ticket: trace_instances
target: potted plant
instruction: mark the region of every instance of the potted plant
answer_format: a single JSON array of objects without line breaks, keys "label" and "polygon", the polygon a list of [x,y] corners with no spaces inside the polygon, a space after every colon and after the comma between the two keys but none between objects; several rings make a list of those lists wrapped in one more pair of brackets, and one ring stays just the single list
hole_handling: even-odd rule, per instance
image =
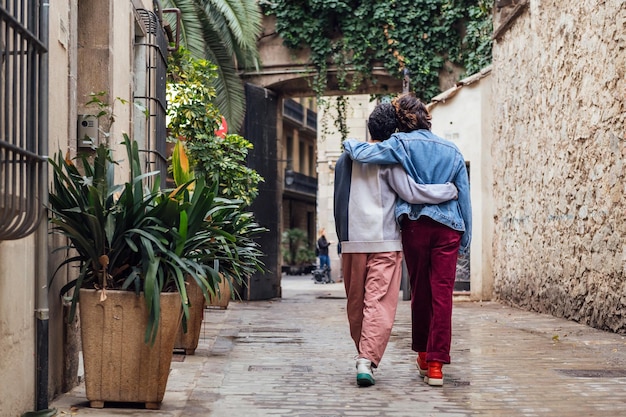
[{"label": "potted plant", "polygon": [[163,398],[176,334],[180,323],[181,314],[188,317],[190,310],[185,280],[193,280],[207,299],[214,292],[219,276],[212,266],[203,263],[201,257],[204,245],[214,238],[210,230],[204,227],[205,218],[214,201],[215,192],[200,179],[188,182],[166,193],[155,186],[148,188],[144,181],[156,173],[141,173],[138,145],[125,135],[123,140],[129,163],[129,180],[121,184],[113,184],[113,170],[116,164],[108,147],[100,144],[92,158],[79,157],[76,164],[59,152],[50,162],[53,168],[53,185],[50,195],[52,231],[68,238],[68,256],[59,266],[73,265],[77,266],[77,277],[65,285],[60,291],[71,294],[70,320],[74,316],[79,300],[86,392],[92,407],[102,407],[105,401],[142,402],[149,408],[158,408]]},{"label": "potted plant", "polygon": [[[256,223],[252,214],[243,209],[241,200],[217,196],[214,200],[202,226],[204,230],[209,232],[214,238],[204,243],[197,259],[206,265],[212,265],[218,277],[210,293],[207,305],[226,309],[234,292],[233,284],[242,285],[245,277],[262,268],[261,258],[263,254],[259,249],[259,244],[252,238],[265,230]],[[175,348],[184,350],[186,354],[193,354],[197,346],[204,312],[205,303],[194,282],[190,281],[188,286],[194,296],[190,298],[190,316],[188,321],[184,321],[176,341]],[[177,141],[174,147],[171,162],[173,181],[178,186],[193,181],[197,174],[204,182],[204,175],[193,170],[183,141]],[[215,192],[219,194],[219,182],[210,177],[207,181],[213,181]]]},{"label": "potted plant", "polygon": [[252,144],[241,136],[227,133],[226,123],[214,104],[215,96],[214,84],[217,77],[216,66],[206,60],[194,58],[183,47],[169,56],[167,92],[168,108],[168,131],[174,146],[171,165],[174,183],[179,185],[196,177],[202,177],[209,183],[217,184],[217,196],[219,201],[228,201],[229,207],[220,211],[226,224],[221,227],[222,231],[230,233],[234,240],[220,246],[228,251],[213,251],[202,259],[211,264],[219,271],[220,281],[215,294],[210,295],[209,305],[225,309],[235,294],[234,288],[241,286],[245,277],[261,268],[260,253],[251,237],[263,230],[253,220],[252,213],[246,213],[246,209],[258,194],[258,183],[263,180],[256,171],[246,166],[246,156]]},{"label": "potted plant", "polygon": [[316,256],[314,251],[310,249],[307,240],[307,235],[304,230],[297,228],[293,228],[283,231],[281,239],[281,251],[284,264],[283,271],[291,275],[297,275],[306,273],[310,273],[313,268]]}]

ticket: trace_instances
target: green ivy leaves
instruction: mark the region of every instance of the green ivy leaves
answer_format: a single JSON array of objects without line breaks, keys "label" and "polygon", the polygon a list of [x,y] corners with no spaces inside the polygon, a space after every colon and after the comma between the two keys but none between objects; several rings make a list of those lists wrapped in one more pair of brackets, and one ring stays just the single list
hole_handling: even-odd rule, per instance
[{"label": "green ivy leaves", "polygon": [[[323,94],[326,80],[325,73],[330,64],[340,68],[352,67],[355,73],[363,77],[370,77],[372,68],[377,61],[382,62],[389,73],[401,79],[404,67],[410,71],[411,89],[425,101],[440,93],[439,75],[447,62],[465,68],[467,74],[476,72],[491,62],[491,12],[494,0],[367,0],[359,1],[319,0],[260,0],[265,14],[277,16],[276,28],[288,48],[310,47],[312,54],[312,60],[318,72],[318,79],[313,88],[318,97]],[[359,79],[344,77],[340,82],[340,88],[347,92],[353,91]]]}]

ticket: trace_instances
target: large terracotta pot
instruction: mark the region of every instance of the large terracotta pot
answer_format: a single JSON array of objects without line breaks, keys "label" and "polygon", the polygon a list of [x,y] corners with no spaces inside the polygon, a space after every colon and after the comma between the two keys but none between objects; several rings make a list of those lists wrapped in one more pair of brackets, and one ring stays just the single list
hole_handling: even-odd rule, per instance
[{"label": "large terracotta pot", "polygon": [[194,280],[188,280],[187,293],[190,302],[189,313],[189,318],[187,321],[187,332],[184,332],[182,325],[180,326],[174,349],[184,350],[186,355],[193,355],[198,345],[206,303],[202,290]]},{"label": "large terracotta pot", "polygon": [[182,314],[180,294],[176,293],[160,293],[161,303],[160,322],[155,342],[152,346],[144,342],[148,316],[146,304],[143,295],[137,297],[134,292],[106,290],[106,301],[100,301],[100,291],[80,289],[80,317],[85,376],[86,395],[91,407],[102,408],[105,402],[131,402],[144,403],[147,409],[159,409],[163,399],[169,374],[174,345]]}]

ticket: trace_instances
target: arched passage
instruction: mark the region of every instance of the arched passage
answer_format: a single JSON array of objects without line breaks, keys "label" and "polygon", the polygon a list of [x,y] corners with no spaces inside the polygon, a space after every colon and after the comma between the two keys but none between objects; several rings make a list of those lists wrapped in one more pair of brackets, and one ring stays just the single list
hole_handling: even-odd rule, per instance
[{"label": "arched passage", "polygon": [[[282,40],[275,30],[275,16],[265,16],[263,22],[263,33],[257,43],[262,67],[258,70],[250,70],[242,71],[241,78],[247,83],[268,89],[284,97],[292,97],[315,96],[311,87],[315,70],[310,60],[310,52],[306,49],[295,51],[285,47]],[[372,72],[373,80],[366,80],[350,94],[384,94],[402,91],[402,80],[388,73],[381,65],[373,65]],[[336,75],[338,68],[334,66],[329,66],[327,85],[323,95],[328,96],[346,94],[338,88]],[[350,68],[340,68],[344,71],[350,72]]]}]

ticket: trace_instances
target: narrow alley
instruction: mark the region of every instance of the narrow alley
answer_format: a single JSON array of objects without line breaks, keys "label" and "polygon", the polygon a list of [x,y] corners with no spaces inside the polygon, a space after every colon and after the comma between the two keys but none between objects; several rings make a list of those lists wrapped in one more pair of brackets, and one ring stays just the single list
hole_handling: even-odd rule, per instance
[{"label": "narrow alley", "polygon": [[454,309],[452,363],[444,367],[445,381],[443,388],[430,387],[423,382],[414,366],[415,355],[410,349],[410,301],[400,301],[392,338],[379,369],[375,373],[376,385],[360,389],[355,382],[354,347],[349,336],[342,284],[315,285],[310,276],[282,276],[283,298],[272,301],[250,302],[231,302],[227,310],[206,310],[200,345],[193,356],[175,355],[165,396],[160,411],[143,410],[141,404],[106,404],[104,409],[89,409],[82,385],[51,403],[60,416],[95,416],[224,417],[289,416],[297,417],[376,416],[399,417],[420,416],[447,417],[488,416],[492,417],[539,416],[577,417],[582,416],[626,416],[626,337],[598,330],[573,322],[504,306],[495,302],[456,301]]}]

